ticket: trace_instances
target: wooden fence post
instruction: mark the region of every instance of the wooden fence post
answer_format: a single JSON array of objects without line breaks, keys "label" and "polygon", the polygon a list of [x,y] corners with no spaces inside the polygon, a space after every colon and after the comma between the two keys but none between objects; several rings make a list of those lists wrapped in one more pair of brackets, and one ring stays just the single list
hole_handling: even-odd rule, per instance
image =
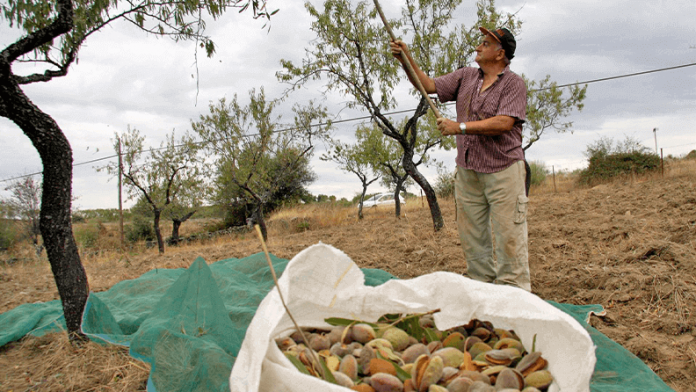
[{"label": "wooden fence post", "polygon": [[661,168],[661,175],[663,179],[664,177],[664,161],[663,152],[663,148],[660,148],[660,152]]}]

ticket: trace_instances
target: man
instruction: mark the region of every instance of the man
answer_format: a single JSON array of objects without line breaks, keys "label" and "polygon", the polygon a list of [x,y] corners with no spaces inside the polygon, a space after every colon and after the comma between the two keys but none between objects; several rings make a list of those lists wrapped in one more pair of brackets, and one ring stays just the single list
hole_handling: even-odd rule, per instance
[{"label": "man", "polygon": [[[458,229],[471,278],[482,281],[516,286],[531,292],[528,261],[526,216],[528,199],[525,192],[526,172],[522,147],[522,125],[526,118],[526,87],[522,78],[510,71],[509,66],[516,48],[516,40],[509,30],[503,28],[492,31],[480,27],[484,39],[476,49],[476,60],[480,68],[464,67],[449,74],[432,79],[417,66],[404,43],[400,41],[390,43],[392,54],[403,63],[401,52],[406,54],[417,76],[427,93],[437,93],[441,102],[456,100],[457,121],[441,118],[436,120],[442,135],[456,135],[457,148],[455,186]],[[493,256],[493,234],[494,232],[497,263]]]}]

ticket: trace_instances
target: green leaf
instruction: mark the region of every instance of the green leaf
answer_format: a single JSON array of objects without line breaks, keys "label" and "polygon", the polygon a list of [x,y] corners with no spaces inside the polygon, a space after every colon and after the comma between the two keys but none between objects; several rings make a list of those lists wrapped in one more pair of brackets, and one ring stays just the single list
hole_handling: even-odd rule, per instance
[{"label": "green leaf", "polygon": [[533,339],[532,347],[532,351],[530,352],[534,352],[536,351],[535,349],[537,334],[534,334]]},{"label": "green leaf", "polygon": [[407,380],[412,378],[411,374],[407,372],[395,363],[392,363],[396,371],[398,379],[399,378],[403,383]]},{"label": "green leaf", "polygon": [[404,320],[402,328],[406,332],[420,342],[425,334],[424,329],[420,325],[419,318],[414,317]]},{"label": "green leaf", "polygon": [[324,321],[329,324],[333,326],[348,326],[357,322],[356,320],[352,320],[343,318],[328,318],[324,319]]},{"label": "green leaf", "polygon": [[286,358],[288,358],[293,365],[302,373],[309,375],[311,374],[309,372],[303,363],[296,357],[290,354],[285,353]]},{"label": "green leaf", "polygon": [[439,340],[439,339],[434,329],[430,328],[425,328],[424,331],[427,341],[430,342]]},{"label": "green leaf", "polygon": [[328,368],[324,360],[320,356],[319,361],[319,362],[322,368],[323,374],[323,378],[324,380],[334,384],[338,384],[334,377],[332,373]]},{"label": "green leaf", "polygon": [[379,324],[367,322],[359,320],[355,320],[342,318],[327,318],[323,320],[329,324],[333,326],[349,326],[357,323],[366,324],[371,326],[374,328],[379,328],[380,326]]}]

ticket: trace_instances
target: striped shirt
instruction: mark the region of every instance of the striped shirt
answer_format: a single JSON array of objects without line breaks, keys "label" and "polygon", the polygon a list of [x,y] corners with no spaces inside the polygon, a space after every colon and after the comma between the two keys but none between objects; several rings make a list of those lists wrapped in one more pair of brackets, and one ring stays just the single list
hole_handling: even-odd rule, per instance
[{"label": "striped shirt", "polygon": [[438,97],[441,102],[456,101],[457,122],[478,121],[501,115],[510,116],[516,119],[512,130],[497,136],[471,135],[456,135],[457,149],[456,165],[482,173],[494,173],[504,170],[515,162],[524,159],[524,152],[522,148],[522,125],[526,119],[526,85],[521,77],[509,70],[509,65],[498,77],[496,81],[482,93],[480,93],[483,81],[483,72],[480,68],[464,67],[453,72],[434,79]]}]

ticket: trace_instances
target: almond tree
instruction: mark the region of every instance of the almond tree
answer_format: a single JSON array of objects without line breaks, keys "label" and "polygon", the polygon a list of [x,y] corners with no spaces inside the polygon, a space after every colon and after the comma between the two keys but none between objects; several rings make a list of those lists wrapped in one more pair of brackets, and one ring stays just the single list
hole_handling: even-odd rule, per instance
[{"label": "almond tree", "polygon": [[[62,303],[68,334],[72,341],[85,339],[79,329],[83,312],[89,292],[87,277],[81,262],[72,232],[71,217],[72,185],[72,151],[69,142],[58,124],[31,101],[22,89],[23,85],[40,82],[47,82],[67,75],[71,65],[77,60],[80,48],[89,36],[118,20],[128,21],[147,33],[170,37],[176,40],[196,40],[204,47],[208,55],[214,54],[215,46],[210,37],[206,36],[203,15],[217,18],[230,8],[252,9],[254,17],[268,18],[272,13],[266,11],[266,0],[184,0],[178,1],[124,0],[6,0],[1,6],[1,16],[11,27],[18,26],[24,33],[0,52],[0,115],[12,121],[29,137],[40,156],[43,166],[43,187],[40,229]],[[15,73],[13,66],[21,62],[36,63],[36,68],[27,68],[36,72],[25,75]]]},{"label": "almond tree", "polygon": [[281,126],[281,117],[275,114],[279,101],[267,100],[262,87],[257,94],[255,88],[249,92],[250,104],[241,106],[236,93],[230,103],[223,97],[217,104],[209,103],[210,114],[200,116],[200,120],[192,123],[192,128],[204,142],[205,147],[217,160],[215,165],[218,169],[216,182],[218,202],[229,205],[242,202],[251,206],[251,217],[245,216],[260,226],[264,240],[268,239],[263,210],[283,195],[296,194],[303,189],[304,185],[314,180],[315,176],[308,165],[317,142],[327,140],[331,124],[313,125],[326,120],[327,109],[310,101],[307,106],[294,105],[294,120],[292,125]]},{"label": "almond tree", "polygon": [[[455,147],[453,138],[442,137],[435,127],[419,125],[419,120],[428,112],[428,105],[423,98],[418,99],[416,111],[402,124],[397,124],[384,113],[398,105],[393,90],[399,82],[405,79],[398,62],[393,57],[388,48],[389,38],[371,1],[327,0],[322,11],[306,1],[305,6],[314,20],[311,28],[318,36],[306,50],[306,57],[300,66],[285,60],[281,61],[284,71],[277,73],[279,80],[290,83],[294,89],[314,80],[325,78],[327,92],[338,92],[348,97],[347,107],[364,109],[372,116],[384,135],[395,140],[403,150],[402,165],[406,172],[423,190],[428,201],[435,231],[445,226],[435,192],[425,177],[417,168],[416,146],[420,144],[449,149]],[[464,25],[454,25],[454,11],[462,0],[407,0],[401,19],[389,22],[394,29],[402,29],[404,40],[411,40],[412,54],[424,72],[432,77],[453,71],[458,67],[466,65],[480,38],[478,26],[492,27],[501,24],[514,31],[519,24],[513,15],[502,15],[496,11],[492,0],[479,0],[476,23],[467,29]],[[421,96],[413,91],[414,96]]]},{"label": "almond tree", "polygon": [[44,245],[40,243],[39,238],[41,234],[39,225],[41,201],[41,181],[36,181],[30,176],[22,180],[14,182],[5,189],[11,191],[11,197],[5,201],[6,208],[12,211],[13,216],[20,219],[24,234],[32,243],[35,249],[37,257],[41,255]]},{"label": "almond tree", "polygon": [[[190,206],[201,205],[204,182],[202,167],[204,161],[199,155],[201,147],[189,133],[183,135],[179,140],[175,139],[174,132],[167,136],[166,142],[156,149],[151,149],[146,152],[144,143],[145,137],[136,129],[128,128],[127,132],[121,135],[116,135],[113,148],[117,151],[122,150],[122,165],[120,169],[117,163],[111,163],[99,170],[105,170],[114,177],[121,172],[128,195],[131,199],[140,197],[146,201],[152,212],[154,229],[160,255],[164,253],[165,249],[160,227],[160,222],[163,212],[171,209],[175,206],[179,209],[183,203],[189,202]],[[195,211],[189,213],[183,213],[184,217],[178,220],[186,221]]]},{"label": "almond tree", "polygon": [[558,87],[557,83],[550,80],[550,75],[539,81],[530,80],[522,75],[527,85],[527,119],[523,127],[523,147],[525,151],[541,138],[546,129],[555,129],[559,134],[568,131],[572,131],[572,122],[561,122],[562,118],[567,117],[575,109],[581,111],[584,106],[583,102],[586,96],[587,85],[581,86],[568,86],[568,93],[566,97],[564,88]]},{"label": "almond tree", "polygon": [[363,205],[368,186],[380,179],[380,175],[376,173],[375,167],[367,157],[369,151],[368,140],[359,137],[355,145],[351,145],[344,143],[339,140],[332,140],[330,143],[330,149],[319,158],[323,161],[330,161],[336,163],[341,171],[355,174],[361,182],[362,188],[358,206],[358,219],[362,220],[364,218],[363,211]]}]

